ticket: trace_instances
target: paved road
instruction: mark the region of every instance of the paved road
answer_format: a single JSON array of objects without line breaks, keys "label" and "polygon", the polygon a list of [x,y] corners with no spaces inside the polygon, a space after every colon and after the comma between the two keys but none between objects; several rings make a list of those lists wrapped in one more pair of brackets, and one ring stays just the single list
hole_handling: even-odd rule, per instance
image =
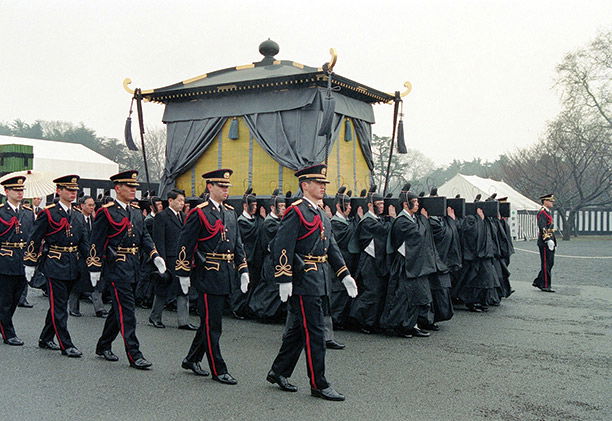
[{"label": "paved road", "polygon": [[[138,310],[139,325],[138,332],[144,354],[155,364],[150,373],[129,369],[119,341],[113,347],[122,360],[111,364],[93,356],[96,339],[102,329],[102,320],[91,317],[70,320],[69,325],[74,341],[86,355],[77,361],[35,347],[47,306],[39,291],[32,291],[33,310],[18,309],[15,326],[26,345],[20,348],[0,345],[0,419],[41,420],[69,419],[112,420],[128,418],[142,420],[194,419],[253,420],[297,419],[476,420],[597,420],[612,419],[610,402],[612,299],[612,260],[556,259],[557,294],[540,293],[530,286],[537,267],[537,255],[518,251],[511,266],[516,294],[487,314],[474,314],[458,310],[455,317],[430,339],[400,339],[338,331],[337,338],[348,345],[346,350],[328,352],[327,376],[338,390],[347,395],[347,401],[342,403],[327,402],[310,397],[304,361],[300,362],[292,380],[301,390],[296,394],[283,393],[264,381],[265,375],[279,346],[282,327],[225,318],[222,348],[231,373],[240,381],[237,386],[225,386],[206,378],[199,378],[181,369],[180,363],[192,340],[192,333],[175,329],[174,313],[166,315],[167,330],[158,330],[146,325],[146,311]],[[612,255],[612,240],[601,239],[596,241],[575,241],[560,244],[564,255]],[[521,249],[536,250],[534,243],[516,243]],[[91,316],[91,306],[83,302],[82,311]]]}]

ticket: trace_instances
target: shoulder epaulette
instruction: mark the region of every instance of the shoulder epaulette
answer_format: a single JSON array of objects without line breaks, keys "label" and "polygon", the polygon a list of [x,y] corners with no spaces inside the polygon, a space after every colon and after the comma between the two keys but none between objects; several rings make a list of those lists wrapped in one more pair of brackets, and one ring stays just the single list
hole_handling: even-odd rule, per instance
[{"label": "shoulder epaulette", "polygon": [[303,199],[299,199],[295,201],[291,204],[291,206],[295,206],[301,204],[303,201]]},{"label": "shoulder epaulette", "polygon": [[32,208],[28,205],[24,205],[26,204],[22,205],[22,208],[25,209],[32,211]]},{"label": "shoulder epaulette", "polygon": [[206,201],[202,203],[196,206],[196,207],[201,209],[205,207],[207,204],[208,206],[208,203],[210,202]]},{"label": "shoulder epaulette", "polygon": [[82,210],[78,208],[73,208],[71,209],[77,212],[82,213]]},{"label": "shoulder epaulette", "polygon": [[107,203],[101,206],[104,208],[109,208],[115,205],[115,202],[111,202],[113,201]]},{"label": "shoulder epaulette", "polygon": [[224,203],[225,207],[229,209],[233,210],[234,208],[228,204]]},{"label": "shoulder epaulette", "polygon": [[3,202],[1,205],[0,203],[0,208],[4,206],[5,205]]},{"label": "shoulder epaulette", "polygon": [[48,205],[43,209],[50,209],[56,206],[56,204],[54,203],[49,205]]},{"label": "shoulder epaulette", "polygon": [[140,209],[139,205],[131,203],[130,202],[130,206],[134,207],[135,208]]}]

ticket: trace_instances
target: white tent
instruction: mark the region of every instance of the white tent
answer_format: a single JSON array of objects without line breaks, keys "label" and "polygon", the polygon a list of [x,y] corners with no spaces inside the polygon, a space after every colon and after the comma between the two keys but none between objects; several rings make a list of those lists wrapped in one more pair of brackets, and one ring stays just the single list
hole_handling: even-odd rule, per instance
[{"label": "white tent", "polygon": [[33,170],[54,174],[58,174],[62,175],[70,173],[78,174],[81,178],[88,179],[107,179],[111,176],[119,172],[119,165],[98,153],[80,144],[37,139],[33,139],[18,137],[0,135],[0,145],[9,144],[29,145],[33,147]]},{"label": "white tent", "polygon": [[481,194],[483,201],[492,194],[497,192],[497,197],[505,197],[507,196],[512,208],[516,210],[537,210],[542,206],[518,192],[503,181],[498,181],[491,179],[482,178],[477,176],[471,176],[458,174],[438,188],[438,195],[449,197],[454,197],[459,194],[468,201],[473,201],[477,194]]},{"label": "white tent", "polygon": [[508,197],[508,200],[511,204],[511,215],[509,222],[513,237],[520,239],[533,239],[537,237],[537,226],[535,214],[542,206],[518,192],[503,181],[498,181],[491,179],[482,178],[477,176],[470,176],[458,174],[438,188],[438,195],[449,197],[454,197],[458,194],[468,201],[473,201],[477,194],[481,194],[483,201],[494,193],[497,193],[497,197]]}]

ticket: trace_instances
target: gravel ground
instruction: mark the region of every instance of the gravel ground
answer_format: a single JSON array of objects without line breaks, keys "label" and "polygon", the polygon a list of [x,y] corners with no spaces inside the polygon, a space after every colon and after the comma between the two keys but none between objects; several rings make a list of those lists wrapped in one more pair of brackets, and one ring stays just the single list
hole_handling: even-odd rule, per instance
[{"label": "gravel ground", "polygon": [[[193,337],[191,332],[177,331],[174,313],[165,314],[166,330],[158,330],[147,325],[147,311],[138,309],[138,334],[144,354],[155,364],[149,373],[128,368],[119,338],[113,347],[121,360],[117,363],[108,363],[94,357],[95,342],[102,329],[103,320],[92,317],[92,305],[81,303],[86,317],[68,320],[74,342],[84,353],[84,358],[76,361],[36,347],[47,304],[38,290],[30,294],[34,309],[18,309],[15,320],[18,333],[27,344],[23,347],[0,346],[0,419],[39,420],[72,419],[107,420],[127,419],[150,420],[184,419],[263,420],[287,419],[484,420],[612,420],[610,401],[611,357],[610,328],[612,324],[611,259],[582,259],[557,257],[552,279],[557,294],[544,294],[530,286],[538,268],[538,255],[518,250],[510,266],[515,294],[487,314],[475,314],[457,309],[455,317],[429,338],[400,339],[338,331],[336,339],[347,344],[346,350],[327,352],[327,377],[348,399],[342,403],[327,402],[310,397],[303,358],[291,379],[301,390],[295,394],[284,393],[265,382],[265,375],[279,347],[282,327],[225,318],[222,349],[231,373],[239,380],[238,386],[226,386],[181,370],[180,365]],[[576,256],[612,256],[611,238],[562,241],[557,254]],[[537,252],[534,242],[520,242],[515,247]]]}]

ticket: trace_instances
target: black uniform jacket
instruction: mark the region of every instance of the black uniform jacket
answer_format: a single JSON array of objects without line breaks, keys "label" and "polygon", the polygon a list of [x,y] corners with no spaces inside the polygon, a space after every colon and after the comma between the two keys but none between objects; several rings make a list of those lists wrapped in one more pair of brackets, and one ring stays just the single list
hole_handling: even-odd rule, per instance
[{"label": "black uniform jacket", "polygon": [[142,252],[151,259],[159,256],[152,239],[144,225],[144,218],[139,208],[133,205],[128,205],[126,209],[115,202],[109,202],[101,207],[96,213],[91,236],[91,245],[87,261],[87,265],[90,272],[100,272],[104,267],[104,279],[110,282],[132,283],[136,281],[140,270],[140,256]]},{"label": "black uniform jacket", "polygon": [[274,277],[277,283],[284,283],[293,282],[293,295],[320,296],[330,295],[331,291],[329,283],[332,279],[328,275],[324,255],[326,257],[339,280],[350,274],[332,233],[330,220],[320,208],[305,200],[300,199],[288,207],[278,229],[272,248],[272,261],[274,265]]},{"label": "black uniform jacket", "polygon": [[0,274],[17,276],[24,275],[24,267],[23,258],[26,244],[34,223],[34,216],[32,210],[24,206],[19,211],[18,216],[8,204],[0,204]]},{"label": "black uniform jacket", "polygon": [[556,246],[556,239],[554,233],[554,226],[552,214],[548,210],[546,207],[542,207],[537,215],[537,223],[539,232],[537,241],[539,246],[544,246],[545,241],[552,239]]},{"label": "black uniform jacket", "polygon": [[87,257],[89,249],[89,241],[87,233],[87,229],[83,215],[79,211],[71,210],[69,216],[60,204],[56,203],[46,207],[37,215],[24,257],[24,263],[28,266],[39,266],[40,271],[48,278],[64,280],[77,280],[80,276],[80,264],[79,260]]},{"label": "black uniform jacket", "polygon": [[172,210],[168,207],[155,216],[153,226],[153,240],[160,256],[166,261],[168,265],[174,265],[177,254],[178,244],[179,237],[183,226],[184,214],[181,212],[179,213],[181,220],[176,216]]},{"label": "black uniform jacket", "polygon": [[192,285],[200,292],[216,295],[225,295],[230,294],[230,284],[232,279],[236,274],[236,269],[240,273],[249,273],[244,249],[239,232],[235,213],[229,205],[222,204],[220,213],[211,201],[206,201],[189,212],[182,231],[178,241],[178,249],[176,264],[176,275],[180,277],[191,276]]}]

